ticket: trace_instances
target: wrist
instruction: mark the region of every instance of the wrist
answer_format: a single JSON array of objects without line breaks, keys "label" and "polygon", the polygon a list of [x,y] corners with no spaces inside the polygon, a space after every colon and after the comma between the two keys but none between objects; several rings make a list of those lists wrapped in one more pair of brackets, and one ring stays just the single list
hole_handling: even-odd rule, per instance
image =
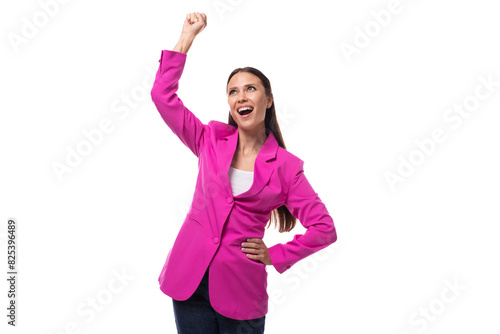
[{"label": "wrist", "polygon": [[196,37],[196,34],[189,32],[181,32],[180,39],[192,40],[191,41]]},{"label": "wrist", "polygon": [[186,54],[190,48],[195,37],[196,36],[190,33],[182,33],[178,41],[173,50],[174,51],[181,52]]}]

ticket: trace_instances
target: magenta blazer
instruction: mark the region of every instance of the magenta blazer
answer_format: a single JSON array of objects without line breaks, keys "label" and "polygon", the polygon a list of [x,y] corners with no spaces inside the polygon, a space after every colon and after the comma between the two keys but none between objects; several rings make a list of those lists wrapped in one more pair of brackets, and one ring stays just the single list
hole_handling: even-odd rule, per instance
[{"label": "magenta blazer", "polygon": [[165,262],[158,279],[161,291],[175,300],[186,300],[194,293],[209,266],[209,289],[210,301],[214,309],[224,316],[240,320],[255,319],[263,316],[268,312],[267,267],[262,262],[250,259],[241,250],[241,243],[251,237],[262,238],[272,210],[285,205],[307,230],[304,234],[296,234],[292,240],[284,244],[268,245],[272,264],[279,273],[283,273],[298,261],[322,249],[336,241],[337,237],[333,220],[325,206],[306,178],[303,168],[304,161],[279,146],[271,131],[255,160],[253,185],[245,192],[233,197],[228,172],[238,141],[238,128],[212,119],[205,125],[186,107],[176,94],[179,80],[183,71],[187,55],[177,51],[162,50],[159,66],[151,92],[152,99],[164,121],[178,138],[198,157],[199,170],[192,203]]}]

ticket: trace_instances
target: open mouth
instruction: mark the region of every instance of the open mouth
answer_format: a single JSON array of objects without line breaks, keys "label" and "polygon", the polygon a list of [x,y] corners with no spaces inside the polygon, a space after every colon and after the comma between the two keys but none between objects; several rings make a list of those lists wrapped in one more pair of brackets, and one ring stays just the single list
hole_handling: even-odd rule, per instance
[{"label": "open mouth", "polygon": [[253,111],[253,107],[243,107],[237,110],[240,115],[244,116],[249,114]]}]

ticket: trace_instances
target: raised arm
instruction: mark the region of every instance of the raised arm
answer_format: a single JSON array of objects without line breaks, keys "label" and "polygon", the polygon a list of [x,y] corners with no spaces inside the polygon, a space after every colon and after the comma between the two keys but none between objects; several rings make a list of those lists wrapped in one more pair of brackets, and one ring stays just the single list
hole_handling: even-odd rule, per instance
[{"label": "raised arm", "polygon": [[172,51],[175,51],[187,54],[187,53],[190,48],[195,37],[206,27],[207,23],[207,18],[205,14],[196,12],[187,14],[182,30],[180,39]]},{"label": "raised arm", "polygon": [[187,14],[184,24],[181,35],[178,42],[172,51],[168,50],[162,50],[159,66],[151,92],[152,99],[164,121],[169,127],[198,158],[206,136],[208,136],[207,125],[203,124],[183,103],[177,95],[178,83],[183,71],[188,51],[196,35],[203,30],[206,25],[206,15],[198,13]]}]

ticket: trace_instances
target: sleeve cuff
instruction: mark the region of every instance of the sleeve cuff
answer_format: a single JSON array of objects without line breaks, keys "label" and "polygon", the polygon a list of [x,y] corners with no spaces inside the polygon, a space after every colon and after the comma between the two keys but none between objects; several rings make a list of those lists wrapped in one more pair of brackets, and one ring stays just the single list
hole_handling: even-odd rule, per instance
[{"label": "sleeve cuff", "polygon": [[270,257],[272,264],[277,271],[281,274],[287,270],[292,267],[291,266],[284,262],[284,253],[283,244],[280,243],[275,245],[268,248]]}]

